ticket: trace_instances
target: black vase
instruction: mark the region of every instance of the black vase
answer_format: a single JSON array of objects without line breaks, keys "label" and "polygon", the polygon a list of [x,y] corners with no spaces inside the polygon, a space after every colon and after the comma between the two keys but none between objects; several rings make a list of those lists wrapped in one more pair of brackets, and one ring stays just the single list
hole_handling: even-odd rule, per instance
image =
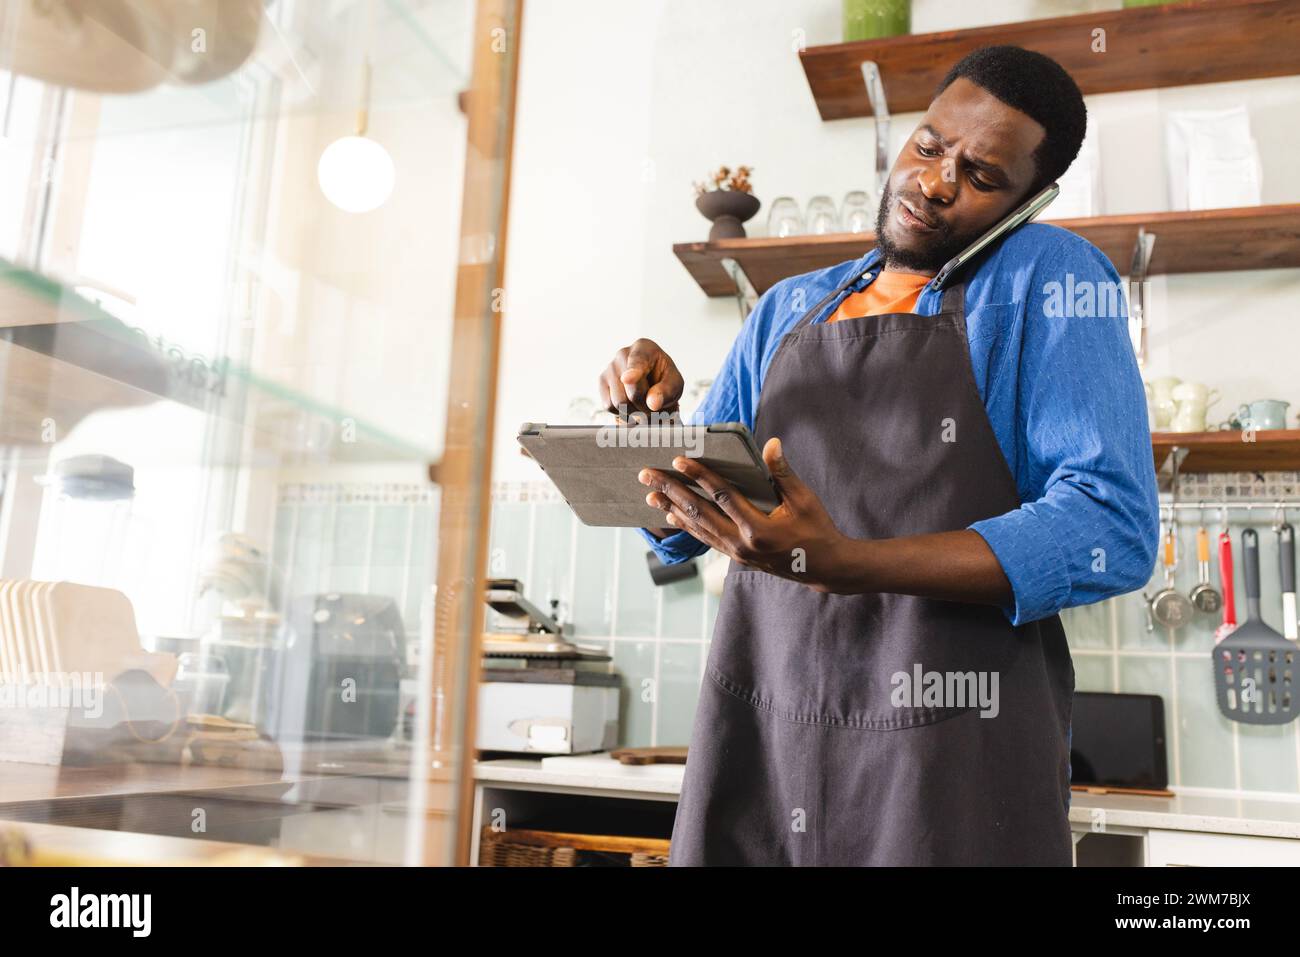
[{"label": "black vase", "polygon": [[696,201],[697,209],[713,223],[708,238],[710,242],[722,239],[743,238],[747,235],[742,224],[757,213],[761,205],[760,201],[750,193],[731,190],[712,190],[699,195]]}]

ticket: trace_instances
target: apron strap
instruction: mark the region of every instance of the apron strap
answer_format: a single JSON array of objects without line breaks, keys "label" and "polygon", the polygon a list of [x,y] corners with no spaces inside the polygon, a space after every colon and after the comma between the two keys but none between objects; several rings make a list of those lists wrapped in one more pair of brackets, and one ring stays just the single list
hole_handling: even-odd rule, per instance
[{"label": "apron strap", "polygon": [[944,287],[939,313],[956,314],[964,317],[964,301],[965,283],[959,282]]},{"label": "apron strap", "polygon": [[[841,284],[805,313],[790,331],[796,331],[811,323],[818,314],[839,295],[862,278],[872,267],[867,268],[854,274],[847,280]],[[950,285],[944,285],[939,313],[964,315],[964,297],[965,283],[958,282]]]},{"label": "apron strap", "polygon": [[845,290],[861,279],[873,267],[869,267],[851,275],[849,279],[833,290],[804,314],[791,330],[792,331],[799,329],[810,323],[828,304]]}]

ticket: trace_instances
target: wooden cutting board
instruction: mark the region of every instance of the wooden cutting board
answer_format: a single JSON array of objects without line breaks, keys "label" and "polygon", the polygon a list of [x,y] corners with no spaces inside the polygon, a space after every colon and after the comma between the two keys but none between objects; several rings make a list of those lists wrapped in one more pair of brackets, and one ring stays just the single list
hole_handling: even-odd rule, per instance
[{"label": "wooden cutting board", "polygon": [[177,662],[175,655],[148,653],[141,646],[131,603],[124,594],[117,590],[57,581],[44,593],[47,622],[63,668],[69,672],[101,673],[107,682],[125,671],[135,669],[146,671],[160,686],[169,687],[175,677]]},{"label": "wooden cutting board", "polygon": [[610,752],[611,756],[624,765],[672,764],[685,765],[687,753],[687,746],[660,746],[658,747],[633,747],[616,749]]}]

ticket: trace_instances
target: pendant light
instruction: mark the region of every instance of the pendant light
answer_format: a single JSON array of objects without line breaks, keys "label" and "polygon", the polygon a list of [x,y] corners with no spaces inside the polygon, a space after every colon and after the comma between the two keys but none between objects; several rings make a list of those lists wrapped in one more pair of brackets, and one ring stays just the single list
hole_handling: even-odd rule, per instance
[{"label": "pendant light", "polygon": [[[367,136],[372,74],[368,55],[363,62],[361,100],[357,121],[356,133],[336,140],[324,150],[318,163],[318,182],[323,193],[332,204],[349,213],[362,213],[372,211],[385,203],[391,194],[395,181],[395,168],[389,153],[381,144]],[[373,30],[373,22],[367,25]]]}]

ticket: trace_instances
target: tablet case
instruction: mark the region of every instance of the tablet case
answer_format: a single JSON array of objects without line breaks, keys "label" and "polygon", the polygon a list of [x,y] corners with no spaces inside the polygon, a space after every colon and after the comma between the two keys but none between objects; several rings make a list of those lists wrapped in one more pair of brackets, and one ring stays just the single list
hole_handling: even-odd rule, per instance
[{"label": "tablet case", "polygon": [[673,473],[672,460],[679,455],[690,455],[725,478],[761,510],[768,513],[779,504],[779,498],[747,427],[737,422],[708,425],[588,425],[570,426],[527,423],[520,428],[517,440],[549,477],[579,519],[589,526],[666,528],[665,513],[645,503],[650,490],[637,480],[641,468],[659,468]]}]

